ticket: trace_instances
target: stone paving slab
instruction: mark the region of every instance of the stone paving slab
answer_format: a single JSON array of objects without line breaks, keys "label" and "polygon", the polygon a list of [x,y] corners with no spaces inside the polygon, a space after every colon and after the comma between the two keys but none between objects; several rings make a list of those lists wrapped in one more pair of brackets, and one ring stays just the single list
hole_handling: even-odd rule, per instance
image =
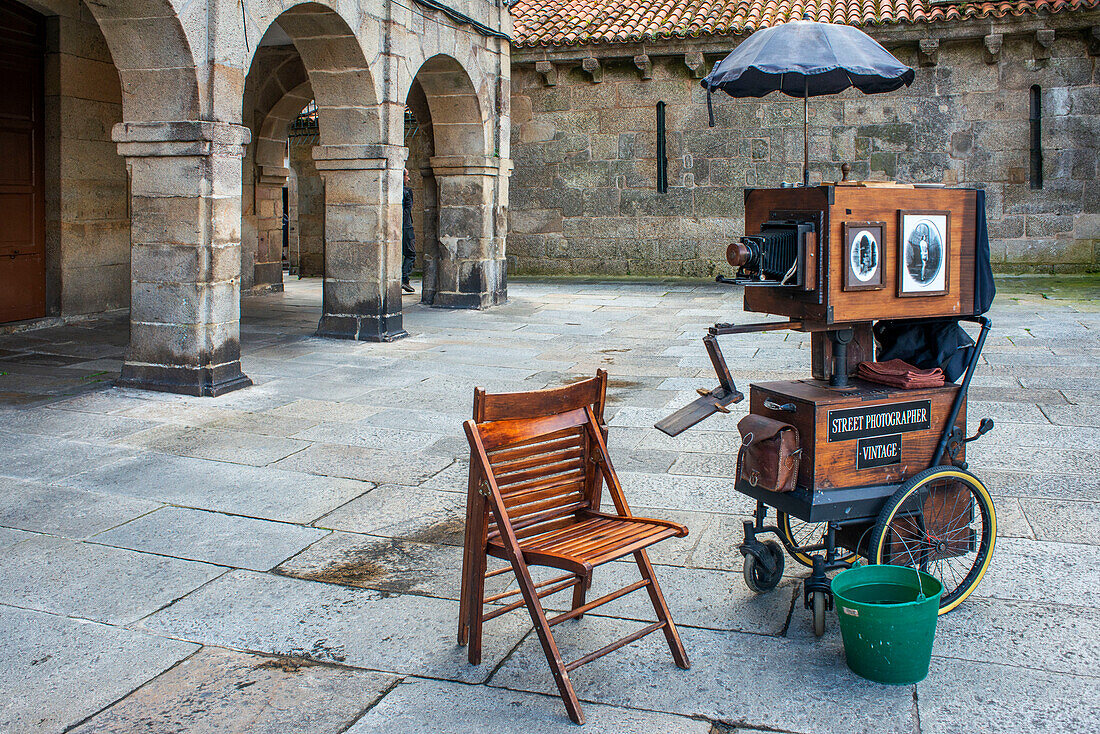
[{"label": "stone paving slab", "polygon": [[[740,570],[733,572],[709,569],[695,569],[672,566],[655,566],[655,575],[677,625],[778,636],[785,630],[795,593],[802,585],[793,579],[784,579],[774,591],[764,595],[755,594],[746,587]],[[625,561],[607,564],[596,569],[587,598],[591,600],[641,579],[634,561],[628,557]],[[657,619],[649,597],[644,588],[598,608],[593,615],[653,622]],[[543,603],[546,608],[562,611],[571,609],[571,590],[557,594]],[[555,628],[555,633],[568,634],[571,625],[567,624]]]},{"label": "stone paving slab", "polygon": [[1020,503],[1035,537],[1040,540],[1093,545],[1100,536],[1100,502],[1084,501],[1057,502],[1049,500],[1022,499]]},{"label": "stone paving slab", "polygon": [[140,628],[212,645],[333,662],[372,670],[470,682],[483,682],[530,628],[530,621],[511,614],[494,621],[492,634],[485,636],[481,666],[469,666],[466,649],[456,645],[458,602],[424,596],[388,593],[245,571],[231,571],[222,578],[209,584],[142,622]]},{"label": "stone paving slab", "polygon": [[461,545],[463,540],[466,495],[450,492],[441,492],[403,485],[381,485],[368,493],[346,504],[318,520],[315,525],[319,527],[417,541]]},{"label": "stone paving slab", "polygon": [[39,411],[31,412],[24,410],[0,409],[0,424],[8,431],[39,436],[50,436],[86,442],[108,443],[153,427],[158,425],[151,421],[114,415],[86,413],[74,415],[70,412],[56,411]]},{"label": "stone paving slab", "polygon": [[327,535],[326,531],[289,524],[179,507],[166,507],[95,536],[95,542],[107,545],[225,566],[263,571],[269,570]]},{"label": "stone paving slab", "polygon": [[240,515],[287,522],[308,523],[371,489],[373,485],[346,479],[310,476],[269,467],[254,467],[207,460],[150,453],[94,468],[65,480],[67,485],[115,494]]},{"label": "stone paving slab", "polygon": [[994,555],[986,574],[974,592],[975,596],[1001,599],[1043,602],[1078,607],[1095,606],[1095,596],[1100,564],[1100,546],[1035,541],[1021,538],[999,538],[995,546]]},{"label": "stone paving slab", "polygon": [[0,561],[0,603],[120,625],[130,624],[192,591],[226,571],[220,567],[88,543],[37,535],[9,549]]},{"label": "stone paving slab", "polygon": [[[348,734],[389,734],[393,732],[412,734],[435,734],[445,728],[448,734],[480,734],[493,731],[533,734],[555,734],[575,728],[565,716],[565,710],[560,698],[491,688],[473,689],[463,684],[407,677],[348,730]],[[673,715],[594,704],[584,705],[586,725],[575,730],[591,734],[706,734],[711,731],[711,723]],[[445,725],[439,722],[441,712],[447,712]]]},{"label": "stone paving slab", "polygon": [[207,646],[195,654],[72,731],[76,734],[115,734],[119,732],[186,732],[190,734],[222,734],[226,732],[248,732],[252,734],[329,734],[343,731],[399,681],[393,676],[312,662],[296,658],[258,656]]},{"label": "stone paving slab", "polygon": [[[328,477],[344,478],[379,484],[391,483],[416,484],[427,479],[451,464],[454,459],[433,452],[407,453],[373,448],[321,443],[315,443],[308,448],[274,464],[276,468],[292,472],[301,472]],[[421,441],[431,434],[419,433]],[[435,447],[433,443],[426,448]]]},{"label": "stone paving slab", "polygon": [[86,538],[162,507],[159,502],[32,482],[4,479],[0,479],[0,525],[75,539]]},{"label": "stone paving slab", "polygon": [[979,731],[990,734],[1017,734],[1023,730],[1037,734],[1060,734],[1093,732],[1100,717],[1100,686],[1096,677],[1078,677],[1045,672],[1006,664],[971,663],[964,665],[955,660],[934,657],[929,677],[918,686],[918,707],[922,734],[956,734],[963,731]]},{"label": "stone paving slab", "polygon": [[150,635],[122,628],[0,605],[0,636],[5,642],[0,648],[0,731],[18,733],[61,731],[95,713],[198,650],[199,646],[188,642]]},{"label": "stone paving slab", "polygon": [[[0,426],[0,477],[47,482],[53,482],[86,470],[90,467],[108,466],[113,462],[137,455],[133,450],[122,447],[97,445],[45,436],[33,436],[5,430]],[[50,457],[48,461],[43,461],[44,456]]]},{"label": "stone paving slab", "polygon": [[[460,546],[416,542],[336,531],[278,566],[276,573],[300,579],[325,582],[395,593],[413,593],[459,600],[463,554]],[[487,594],[503,591],[510,577],[487,579]]]},{"label": "stone paving slab", "polygon": [[0,552],[5,552],[18,544],[35,537],[35,534],[21,530],[5,527],[0,527]]},{"label": "stone paving slab", "polygon": [[[571,679],[581,700],[705,717],[765,729],[830,734],[853,732],[910,732],[915,730],[913,686],[883,686],[860,679],[848,670],[834,648],[803,641],[732,632],[721,632],[684,627],[679,630],[693,667],[685,672],[674,665],[664,637],[658,632],[572,672]],[[516,690],[550,693],[555,689],[538,641],[529,637],[492,678],[490,683]],[[556,636],[566,660],[596,649],[637,628],[639,624],[586,616],[569,633]]]},{"label": "stone paving slab", "polygon": [[119,444],[175,455],[262,467],[308,448],[309,442],[275,436],[207,428],[161,426],[118,440]]}]

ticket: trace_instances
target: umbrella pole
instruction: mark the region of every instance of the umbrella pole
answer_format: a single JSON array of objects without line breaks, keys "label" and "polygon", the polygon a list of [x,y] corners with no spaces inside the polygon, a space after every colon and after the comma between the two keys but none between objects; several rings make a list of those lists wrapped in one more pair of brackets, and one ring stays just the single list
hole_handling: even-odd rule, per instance
[{"label": "umbrella pole", "polygon": [[808,122],[808,77],[806,77],[804,91],[804,186],[809,188],[810,180],[808,165],[809,157]]}]

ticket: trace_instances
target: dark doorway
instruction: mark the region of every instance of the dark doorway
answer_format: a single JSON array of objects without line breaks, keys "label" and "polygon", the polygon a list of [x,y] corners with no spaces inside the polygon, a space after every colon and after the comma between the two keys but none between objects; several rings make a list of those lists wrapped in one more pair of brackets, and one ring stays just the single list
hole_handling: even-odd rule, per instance
[{"label": "dark doorway", "polygon": [[45,221],[43,85],[44,25],[42,17],[9,0],[0,0],[0,79],[4,80],[0,95],[0,223],[0,323],[41,317],[46,315],[45,267]]}]

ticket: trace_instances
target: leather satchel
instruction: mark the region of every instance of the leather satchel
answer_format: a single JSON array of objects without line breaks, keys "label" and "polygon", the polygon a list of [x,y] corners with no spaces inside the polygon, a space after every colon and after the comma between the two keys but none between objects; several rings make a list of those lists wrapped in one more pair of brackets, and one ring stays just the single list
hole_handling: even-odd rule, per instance
[{"label": "leather satchel", "polygon": [[738,455],[738,477],[752,486],[776,492],[787,492],[794,489],[799,467],[801,450],[798,432],[794,426],[759,415],[750,414],[739,421],[738,428],[742,437],[742,443]]}]

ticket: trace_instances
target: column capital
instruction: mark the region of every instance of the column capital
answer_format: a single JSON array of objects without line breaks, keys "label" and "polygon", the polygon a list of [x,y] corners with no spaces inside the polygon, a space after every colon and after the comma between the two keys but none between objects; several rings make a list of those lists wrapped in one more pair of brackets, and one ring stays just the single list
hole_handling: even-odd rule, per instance
[{"label": "column capital", "polygon": [[259,172],[258,183],[281,187],[286,185],[291,173],[290,168],[275,166],[262,165],[258,166]]},{"label": "column capital", "polygon": [[374,170],[403,168],[408,155],[408,149],[404,146],[384,144],[373,145],[315,145],[312,154],[318,171],[351,170]]},{"label": "column capital", "polygon": [[509,176],[513,167],[513,162],[509,159],[490,156],[455,155],[453,156],[434,156],[429,159],[432,169],[436,176],[464,175]]},{"label": "column capital", "polygon": [[125,157],[155,157],[220,155],[241,156],[251,139],[250,128],[230,123],[202,121],[162,121],[158,122],[124,122],[116,124],[112,130],[112,140],[117,144],[119,154]]}]

